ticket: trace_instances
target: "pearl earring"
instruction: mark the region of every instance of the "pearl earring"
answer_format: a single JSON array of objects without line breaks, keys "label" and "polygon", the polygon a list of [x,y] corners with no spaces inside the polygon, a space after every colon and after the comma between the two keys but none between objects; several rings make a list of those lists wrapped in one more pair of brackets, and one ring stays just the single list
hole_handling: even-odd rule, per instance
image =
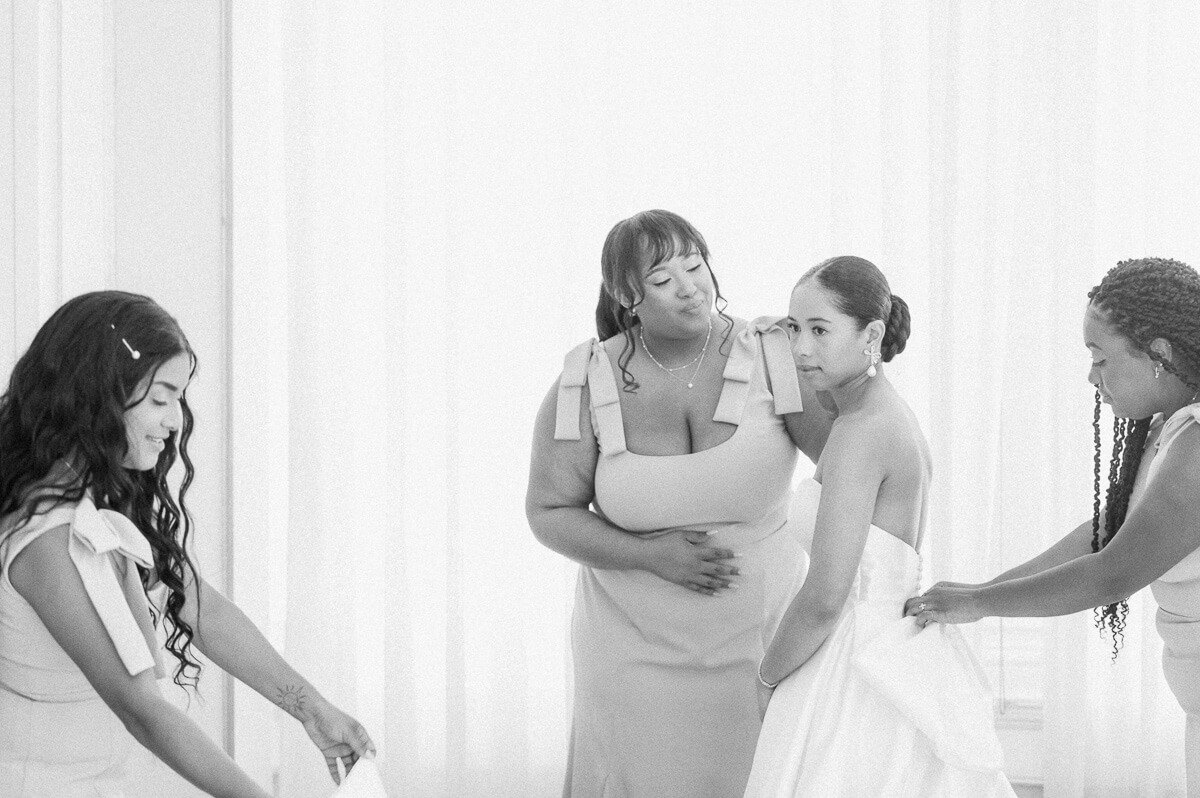
[{"label": "pearl earring", "polygon": [[870,364],[866,372],[868,377],[871,378],[876,377],[878,372],[876,366],[881,357],[880,353],[868,348],[864,350],[864,354],[870,357]]}]

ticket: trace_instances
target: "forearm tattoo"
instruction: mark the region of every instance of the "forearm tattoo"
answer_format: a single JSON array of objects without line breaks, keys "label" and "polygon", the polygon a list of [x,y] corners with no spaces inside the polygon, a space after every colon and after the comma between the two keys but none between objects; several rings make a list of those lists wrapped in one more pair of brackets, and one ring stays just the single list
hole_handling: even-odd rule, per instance
[{"label": "forearm tattoo", "polygon": [[287,685],[277,691],[276,702],[284,711],[293,716],[299,718],[304,714],[307,697],[303,687],[298,685]]}]

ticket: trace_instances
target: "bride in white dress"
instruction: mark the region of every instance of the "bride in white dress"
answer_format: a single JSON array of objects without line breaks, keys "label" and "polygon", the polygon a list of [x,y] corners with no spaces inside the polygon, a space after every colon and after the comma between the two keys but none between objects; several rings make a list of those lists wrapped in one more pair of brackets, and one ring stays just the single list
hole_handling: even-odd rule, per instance
[{"label": "bride in white dress", "polygon": [[788,608],[759,668],[765,698],[770,698],[745,796],[980,798],[1015,795],[1002,771],[1002,757],[994,730],[991,697],[979,667],[956,629],[933,623],[925,628],[904,615],[904,602],[918,587],[921,561],[918,549],[926,518],[931,471],[929,449],[912,412],[885,377],[881,365],[903,350],[909,331],[909,310],[871,262],[845,255],[825,261],[804,274],[792,293],[788,319],[794,360],[802,378],[833,399],[839,413],[812,480],[803,482],[795,505],[809,517],[796,519],[797,528],[812,532],[810,571],[802,588]]}]

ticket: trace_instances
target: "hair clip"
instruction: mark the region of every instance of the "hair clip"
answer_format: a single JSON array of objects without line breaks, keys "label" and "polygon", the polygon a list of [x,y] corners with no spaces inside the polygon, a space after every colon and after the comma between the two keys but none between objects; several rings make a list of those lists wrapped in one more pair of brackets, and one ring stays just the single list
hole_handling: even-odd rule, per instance
[{"label": "hair clip", "polygon": [[[121,340],[124,345],[127,349],[134,360],[140,359],[141,355],[140,351],[133,348],[123,336]],[[115,331],[115,324],[110,324],[110,328]]]}]

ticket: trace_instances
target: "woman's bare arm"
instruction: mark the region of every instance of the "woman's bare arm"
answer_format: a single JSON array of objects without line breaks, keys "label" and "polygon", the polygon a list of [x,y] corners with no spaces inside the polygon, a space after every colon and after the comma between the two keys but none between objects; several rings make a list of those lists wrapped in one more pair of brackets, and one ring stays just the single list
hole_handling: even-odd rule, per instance
[{"label": "woman's bare arm", "polygon": [[862,429],[849,424],[832,431],[822,464],[822,486],[808,574],[800,591],[790,604],[766,653],[761,668],[762,679],[774,684],[801,666],[819,649],[835,625],[854,581],[873,517],[875,503],[884,474],[880,458],[863,456],[878,440]]},{"label": "woman's bare arm", "polygon": [[[908,600],[906,612],[933,621],[953,623],[969,622],[988,616],[1042,617],[1068,614],[1121,601],[1154,581],[1200,545],[1200,460],[1200,426],[1185,430],[1167,452],[1163,464],[1110,543],[1098,553],[1089,552],[1057,565],[1026,575],[982,586],[962,588],[936,586],[922,596]],[[1060,556],[1071,544],[1079,549],[1083,524],[1061,542]]]},{"label": "woman's bare arm", "polygon": [[56,640],[127,729],[142,744],[183,777],[210,795],[232,798],[267,798],[268,793],[255,784],[192,720],[163,697],[152,669],[130,676],[89,597],[78,572],[68,553],[69,527],[64,526],[45,532],[18,554],[9,568],[14,587],[30,604]]},{"label": "woman's bare arm", "polygon": [[348,773],[359,756],[373,756],[375,752],[372,740],[361,724],[329,702],[271,646],[261,632],[239,608],[202,579],[188,584],[188,598],[184,606],[184,619],[194,629],[196,646],[217,665],[298,720],[325,758],[334,783],[341,783],[337,760],[341,759]]}]

